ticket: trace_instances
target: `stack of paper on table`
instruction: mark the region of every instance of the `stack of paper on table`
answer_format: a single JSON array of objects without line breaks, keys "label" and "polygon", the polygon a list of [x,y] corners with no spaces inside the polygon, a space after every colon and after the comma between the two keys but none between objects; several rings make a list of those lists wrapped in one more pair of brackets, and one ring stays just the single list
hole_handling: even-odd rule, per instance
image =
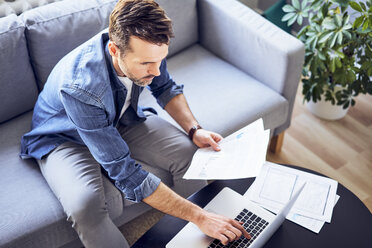
[{"label": "stack of paper on table", "polygon": [[245,194],[249,199],[256,202],[263,207],[275,213],[279,211],[290,198],[293,193],[306,181],[306,186],[300,196],[287,218],[288,219],[318,234],[325,222],[330,222],[332,216],[333,208],[339,198],[336,194],[337,186],[337,182],[331,179],[323,177],[271,163],[266,162],[266,153],[269,140],[269,130],[264,131],[262,118],[223,139],[219,144],[221,151],[217,152],[210,148],[199,148],[194,155],[191,165],[183,178],[188,179],[233,179],[253,177],[258,176],[253,184]]},{"label": "stack of paper on table", "polygon": [[325,222],[330,224],[334,206],[340,197],[336,193],[338,183],[335,180],[294,169],[268,162],[266,162],[262,167],[260,172],[254,183],[244,195],[250,199],[263,207],[277,214],[283,205],[290,199],[292,194],[306,181],[306,186],[289,214],[286,218],[318,234]]},{"label": "stack of paper on table", "polygon": [[264,130],[262,118],[230,135],[222,140],[219,144],[221,151],[217,152],[210,148],[199,148],[194,155],[192,162],[188,170],[185,174],[183,178],[188,179],[232,179],[254,177],[258,175],[262,166],[266,160],[266,153],[269,140],[269,130]]}]

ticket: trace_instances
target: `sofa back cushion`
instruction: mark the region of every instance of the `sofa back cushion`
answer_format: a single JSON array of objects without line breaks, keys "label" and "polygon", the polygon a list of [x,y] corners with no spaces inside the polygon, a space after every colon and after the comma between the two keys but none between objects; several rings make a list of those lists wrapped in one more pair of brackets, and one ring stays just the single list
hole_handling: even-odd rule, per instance
[{"label": "sofa back cushion", "polygon": [[[39,86],[41,90],[49,74],[57,62],[65,55],[79,45],[107,27],[109,22],[109,16],[117,1],[115,0],[66,0],[49,4],[26,12],[21,16],[26,25],[26,35],[30,52],[31,62],[34,68]],[[198,26],[197,19],[196,0],[158,0],[158,2],[165,10],[168,16],[172,19],[174,31],[176,37],[172,39],[169,51],[169,56],[193,44],[198,41]]]},{"label": "sofa back cushion", "polygon": [[175,37],[171,39],[168,58],[176,53],[194,44],[199,41],[198,32],[198,23],[197,4],[197,0],[156,0],[159,4],[165,11],[168,16],[172,21],[173,27]]},{"label": "sofa back cushion", "polygon": [[16,15],[13,14],[6,17],[0,18],[0,97],[1,101],[0,108],[0,123],[4,122],[22,113],[32,109],[36,100],[38,92],[34,74],[29,59],[24,32],[25,27]]},{"label": "sofa back cushion", "polygon": [[108,26],[109,20],[109,15],[117,2],[114,0],[67,0],[56,2],[24,12],[21,16],[26,26],[26,35],[32,64],[34,68],[39,87],[41,90],[47,79],[49,74],[58,61],[65,55],[78,46]]}]

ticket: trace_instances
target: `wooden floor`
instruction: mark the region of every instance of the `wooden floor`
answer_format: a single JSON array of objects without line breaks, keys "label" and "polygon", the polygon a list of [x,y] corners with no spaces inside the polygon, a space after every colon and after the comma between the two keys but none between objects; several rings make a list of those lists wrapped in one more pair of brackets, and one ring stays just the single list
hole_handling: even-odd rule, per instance
[{"label": "wooden floor", "polygon": [[316,171],[336,180],[351,191],[360,198],[372,213],[372,96],[361,95],[357,97],[355,106],[349,109],[348,113],[343,119],[335,121],[329,121],[318,118],[310,113],[302,102],[303,98],[299,87],[294,108],[291,125],[285,133],[282,149],[278,154],[268,153],[267,160],[273,162],[297,165],[303,167]]}]

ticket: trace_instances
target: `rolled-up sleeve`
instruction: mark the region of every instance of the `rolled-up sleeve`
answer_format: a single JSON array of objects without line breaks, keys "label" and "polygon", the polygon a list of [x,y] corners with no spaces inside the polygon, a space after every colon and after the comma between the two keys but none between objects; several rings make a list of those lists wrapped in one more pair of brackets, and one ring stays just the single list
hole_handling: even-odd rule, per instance
[{"label": "rolled-up sleeve", "polygon": [[139,202],[153,193],[160,183],[160,179],[154,175],[142,169],[141,165],[137,163],[131,158],[129,148],[117,130],[110,121],[104,108],[100,107],[98,102],[97,105],[84,103],[62,90],[61,93],[61,99],[68,117],[74,124],[81,138],[88,148],[95,160],[106,170],[109,177],[115,182],[115,186],[125,194],[125,198],[131,201]]},{"label": "rolled-up sleeve", "polygon": [[183,94],[183,85],[179,85],[174,82],[172,78],[169,74],[167,70],[167,64],[165,59],[161,62],[160,68],[160,72],[161,74],[153,79],[153,81],[149,86],[150,89],[153,95],[157,100],[158,103],[163,109],[171,99],[177,95],[182,94]]}]

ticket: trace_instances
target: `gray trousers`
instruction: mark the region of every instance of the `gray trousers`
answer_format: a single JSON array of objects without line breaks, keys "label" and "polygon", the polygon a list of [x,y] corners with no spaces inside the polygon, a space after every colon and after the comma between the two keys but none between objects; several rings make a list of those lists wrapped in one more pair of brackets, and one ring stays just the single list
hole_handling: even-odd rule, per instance
[{"label": "gray trousers", "polygon": [[[93,158],[86,146],[79,145],[71,142],[67,142],[54,149],[50,154],[38,162],[42,173],[52,190],[62,205],[67,216],[67,220],[71,222],[84,246],[88,248],[103,247],[117,248],[129,247],[127,241],[109,217],[104,192],[100,165]],[[206,181],[196,180],[184,180],[182,177],[190,164],[193,155],[197,148],[184,133],[166,121],[156,116],[150,115],[145,122],[131,127],[118,126],[119,132],[130,148],[131,156],[140,163],[160,168],[169,171],[173,177],[173,189],[182,196],[188,196],[206,185]]]}]

